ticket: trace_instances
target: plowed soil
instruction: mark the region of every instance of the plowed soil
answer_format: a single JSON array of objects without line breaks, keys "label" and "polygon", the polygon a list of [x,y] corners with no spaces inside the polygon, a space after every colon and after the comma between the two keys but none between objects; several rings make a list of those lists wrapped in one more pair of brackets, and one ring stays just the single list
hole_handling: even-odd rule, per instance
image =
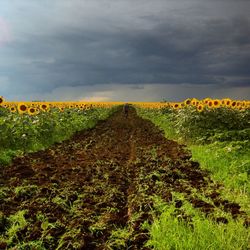
[{"label": "plowed soil", "polygon": [[[99,122],[95,128],[75,134],[71,139],[55,145],[49,149],[29,154],[24,157],[16,158],[10,166],[0,168],[0,184],[7,189],[6,197],[0,199],[0,210],[6,217],[20,210],[26,210],[25,219],[30,223],[18,233],[17,241],[25,242],[42,240],[46,249],[105,249],[147,249],[144,245],[149,237],[147,230],[141,228],[142,223],[147,220],[152,224],[153,197],[157,195],[167,202],[171,202],[173,192],[183,193],[186,199],[190,201],[194,207],[208,215],[212,213],[215,208],[220,208],[226,212],[231,213],[233,217],[244,216],[239,205],[223,199],[220,194],[220,186],[212,181],[208,173],[202,170],[197,162],[192,161],[190,152],[184,146],[165,138],[163,132],[148,120],[144,120],[137,115],[135,110],[131,108],[127,119],[120,108],[106,121]],[[5,233],[7,226],[2,224],[0,228],[0,233]],[[226,218],[215,218],[220,223],[227,223]],[[182,200],[175,202],[177,208],[182,206]],[[209,202],[205,201],[199,194],[203,195]]]}]

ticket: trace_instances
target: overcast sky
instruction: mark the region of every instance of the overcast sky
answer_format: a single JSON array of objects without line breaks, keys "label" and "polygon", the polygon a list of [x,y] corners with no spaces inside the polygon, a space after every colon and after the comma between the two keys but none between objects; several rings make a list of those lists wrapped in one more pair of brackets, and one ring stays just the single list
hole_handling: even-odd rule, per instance
[{"label": "overcast sky", "polygon": [[0,94],[9,100],[89,100],[112,101],[142,101],[181,100],[188,97],[204,98],[208,96],[221,98],[228,97],[239,99],[250,99],[250,0],[244,0],[62,0],[0,0]]}]

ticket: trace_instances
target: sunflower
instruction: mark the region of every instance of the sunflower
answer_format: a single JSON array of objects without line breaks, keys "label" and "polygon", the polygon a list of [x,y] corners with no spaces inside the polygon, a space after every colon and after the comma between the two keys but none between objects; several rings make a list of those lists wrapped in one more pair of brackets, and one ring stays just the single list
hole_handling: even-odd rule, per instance
[{"label": "sunflower", "polygon": [[64,112],[64,107],[60,107],[59,110],[62,112]]},{"label": "sunflower", "polygon": [[169,102],[166,102],[163,107],[171,107],[171,106]]},{"label": "sunflower", "polygon": [[16,107],[12,106],[11,105],[10,110],[13,114],[14,113],[17,111]]},{"label": "sunflower", "polygon": [[37,110],[33,107],[29,107],[31,108],[28,108],[28,114],[31,115],[36,115],[37,114]]},{"label": "sunflower", "polygon": [[225,100],[225,106],[226,106],[230,107],[232,102],[230,99],[226,99],[228,100]]},{"label": "sunflower", "polygon": [[202,112],[204,109],[204,105],[200,103],[197,107],[197,111],[200,112]]},{"label": "sunflower", "polygon": [[242,106],[242,102],[241,101],[237,101],[236,104],[237,108],[240,108]]},{"label": "sunflower", "polygon": [[190,105],[192,100],[189,98],[184,101],[184,102],[186,106]]},{"label": "sunflower", "polygon": [[173,103],[172,106],[174,109],[179,109],[181,107],[179,103],[175,102],[177,103]]},{"label": "sunflower", "polygon": [[40,109],[43,111],[49,111],[49,105],[45,104],[47,103],[43,103],[40,105]]},{"label": "sunflower", "polygon": [[230,105],[231,108],[235,108],[237,103],[236,101],[232,101]]},{"label": "sunflower", "polygon": [[211,105],[215,108],[217,108],[221,106],[221,101],[217,99],[216,99],[212,101],[213,105]]},{"label": "sunflower", "polygon": [[191,101],[191,105],[195,106],[200,102],[195,98],[193,98]]},{"label": "sunflower", "polygon": [[202,100],[203,103],[207,105],[208,105],[208,102],[212,100],[210,98],[206,98]]},{"label": "sunflower", "polygon": [[28,108],[26,104],[22,103],[19,103],[18,106],[18,112],[21,114],[25,113],[26,111],[27,113]]},{"label": "sunflower", "polygon": [[242,101],[242,107],[246,107],[247,105],[246,101]]},{"label": "sunflower", "polygon": [[208,100],[207,106],[211,108],[213,107],[213,101],[211,99],[209,102]]},{"label": "sunflower", "polygon": [[4,99],[1,95],[0,98],[0,106],[4,103]]}]

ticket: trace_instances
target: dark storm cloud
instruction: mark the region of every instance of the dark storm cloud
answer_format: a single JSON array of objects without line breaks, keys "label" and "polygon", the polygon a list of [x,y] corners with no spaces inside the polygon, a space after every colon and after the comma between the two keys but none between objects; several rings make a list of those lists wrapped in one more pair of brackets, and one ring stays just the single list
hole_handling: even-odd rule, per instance
[{"label": "dark storm cloud", "polygon": [[245,29],[238,30],[239,19],[228,22],[219,20],[190,26],[174,25],[167,22],[158,26],[149,31],[139,30],[104,33],[79,30],[54,35],[54,37],[45,38],[33,37],[30,43],[22,44],[17,50],[33,58],[37,55],[46,55],[55,59],[51,62],[45,62],[37,60],[32,61],[32,65],[22,66],[24,70],[29,71],[32,66],[38,75],[40,72],[51,77],[55,76],[54,83],[63,84],[95,84],[115,82],[120,83],[192,83],[196,84],[211,83],[225,83],[230,76],[250,77],[250,50],[249,21],[244,19],[241,21],[247,24]]},{"label": "dark storm cloud", "polygon": [[[250,77],[250,23],[248,19],[244,18],[238,18],[231,20],[221,20],[205,21],[201,23],[171,25],[167,22],[157,27],[149,33],[140,33],[135,39],[135,43],[133,47],[135,53],[142,62],[149,62],[143,65],[148,70],[152,69],[155,72],[167,75],[174,75],[178,80],[176,82],[180,81],[200,84],[209,82],[214,83],[218,77],[218,83],[225,83],[220,80],[232,76]],[[239,27],[239,24],[244,24],[244,26]],[[171,78],[166,81],[174,80]]]},{"label": "dark storm cloud", "polygon": [[[159,0],[153,4],[148,1],[138,1],[145,10],[136,4],[134,9],[128,6],[130,1],[104,1],[105,5],[98,7],[97,1],[93,6],[89,1],[75,1],[76,6],[72,7],[67,1],[62,1],[51,4],[51,9],[48,1],[43,5],[38,3],[30,5],[28,0],[25,5],[29,9],[21,8],[19,2],[19,17],[25,17],[29,10],[34,10],[34,14],[29,14],[30,20],[20,22],[24,26],[19,29],[18,22],[13,23],[13,32],[17,34],[12,41],[1,48],[0,69],[0,75],[5,82],[5,90],[7,77],[12,89],[13,87],[21,93],[48,92],[63,86],[72,87],[105,84],[169,84],[218,85],[228,87],[250,86],[250,20],[243,10],[247,5],[242,5],[243,9],[233,10],[227,5],[227,1],[219,1],[221,8],[227,10],[230,15],[224,14],[216,9],[216,2],[202,6],[202,1],[168,1],[169,5],[164,1]],[[89,12],[84,12],[85,3],[93,13],[93,18]],[[41,20],[37,19],[35,15],[40,13]],[[239,5],[246,1],[238,1]],[[68,12],[68,16],[63,16]],[[13,15],[17,12],[13,11]]]}]

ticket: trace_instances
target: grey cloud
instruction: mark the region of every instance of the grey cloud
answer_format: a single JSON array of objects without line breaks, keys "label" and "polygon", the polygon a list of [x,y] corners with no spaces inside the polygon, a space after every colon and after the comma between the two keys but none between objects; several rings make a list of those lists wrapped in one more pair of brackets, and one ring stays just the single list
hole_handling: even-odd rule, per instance
[{"label": "grey cloud", "polygon": [[[17,21],[12,22],[16,32],[12,42],[1,51],[0,64],[0,76],[8,77],[11,88],[22,93],[36,93],[50,92],[61,87],[99,86],[103,84],[129,84],[133,86],[137,84],[174,84],[179,85],[183,84],[221,86],[230,88],[250,85],[250,19],[245,13],[246,6],[250,5],[244,1],[238,1],[242,8],[238,8],[233,1],[213,1],[209,4],[205,1],[154,1],[135,1],[133,7],[129,7],[130,1],[104,1],[100,7],[96,1],[81,1],[75,0],[73,5],[66,1],[56,1],[52,3],[46,0],[44,4],[34,1],[30,6],[27,0],[23,6],[20,2],[14,1],[17,6],[13,13],[21,17],[33,10],[32,14],[20,21],[20,27]],[[228,9],[228,3],[238,9],[229,11],[224,13],[223,8]],[[6,16],[10,15],[6,7]],[[35,16],[40,15],[41,20]]]}]

